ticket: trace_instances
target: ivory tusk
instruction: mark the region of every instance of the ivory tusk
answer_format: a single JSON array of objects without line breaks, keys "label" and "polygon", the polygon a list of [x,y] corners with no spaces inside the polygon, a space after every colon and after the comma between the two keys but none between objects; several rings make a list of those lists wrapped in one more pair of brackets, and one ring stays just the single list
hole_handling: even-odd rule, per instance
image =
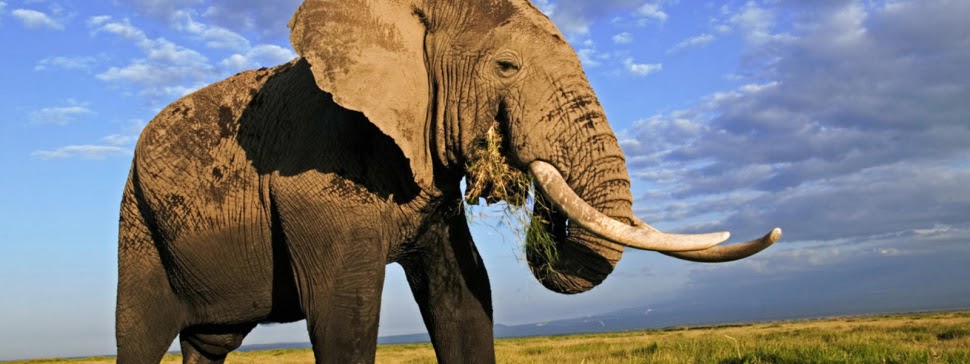
[{"label": "ivory tusk", "polygon": [[587,203],[569,187],[557,169],[548,163],[541,161],[534,161],[528,166],[536,179],[536,186],[550,201],[557,209],[568,217],[569,221],[604,239],[626,246],[638,249],[671,252],[704,251],[728,239],[730,235],[728,232],[722,232],[703,234],[666,234],[640,221],[636,227],[621,223],[603,214]]},{"label": "ivory tusk", "polygon": [[703,250],[684,252],[665,252],[661,251],[662,254],[681,259],[697,262],[726,262],[745,258],[761,251],[775,243],[781,237],[782,233],[780,228],[775,228],[769,233],[761,238],[743,243],[723,246],[718,246]]}]

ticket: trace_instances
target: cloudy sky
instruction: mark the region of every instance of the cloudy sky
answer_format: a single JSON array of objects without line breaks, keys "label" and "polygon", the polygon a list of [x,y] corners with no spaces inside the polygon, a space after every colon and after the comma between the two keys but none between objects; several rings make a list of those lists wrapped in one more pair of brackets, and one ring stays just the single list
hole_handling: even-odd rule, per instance
[{"label": "cloudy sky", "polygon": [[[533,0],[561,28],[578,53],[623,145],[634,181],[635,210],[639,217],[660,227],[677,231],[731,230],[738,239],[750,239],[780,225],[785,231],[782,243],[753,258],[714,266],[683,262],[648,252],[629,252],[606,283],[584,295],[562,296],[543,290],[526,271],[518,239],[494,217],[477,218],[473,229],[492,276],[496,323],[515,324],[581,316],[660,303],[745,300],[771,303],[766,310],[783,310],[787,302],[814,300],[829,306],[867,301],[875,310],[970,306],[970,244],[970,71],[970,2],[957,0],[832,0],[818,1],[772,0],[709,2],[666,0]],[[117,208],[138,132],[161,107],[194,90],[245,69],[279,64],[295,57],[287,41],[286,23],[300,1],[121,0],[95,3],[75,0],[0,0],[1,107],[7,111],[0,118],[0,222],[0,359],[113,353],[113,316],[116,264]],[[380,329],[383,336],[424,330],[399,267],[390,266]],[[257,328],[245,342],[306,341],[302,323]],[[911,306],[892,305],[904,298]]]}]

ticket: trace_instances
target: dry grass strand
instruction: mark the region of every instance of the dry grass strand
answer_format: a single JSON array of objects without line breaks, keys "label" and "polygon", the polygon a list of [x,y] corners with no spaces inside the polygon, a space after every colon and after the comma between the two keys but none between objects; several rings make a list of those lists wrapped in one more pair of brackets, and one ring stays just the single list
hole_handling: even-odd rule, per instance
[{"label": "dry grass strand", "polygon": [[511,166],[503,153],[503,139],[496,123],[486,133],[485,146],[473,155],[466,166],[466,192],[464,197],[467,205],[478,205],[480,199],[484,198],[487,206],[502,201],[506,203],[502,219],[524,243],[525,252],[533,252],[547,261],[547,267],[559,259],[557,246],[552,236],[545,228],[547,222],[528,213],[527,206],[541,203],[528,197],[535,196],[536,191],[532,188],[533,180],[530,175]]}]

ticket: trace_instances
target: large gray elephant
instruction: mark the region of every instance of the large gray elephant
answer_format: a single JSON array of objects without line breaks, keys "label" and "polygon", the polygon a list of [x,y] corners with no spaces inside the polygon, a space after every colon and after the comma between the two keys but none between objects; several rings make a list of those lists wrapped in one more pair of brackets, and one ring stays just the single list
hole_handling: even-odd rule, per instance
[{"label": "large gray elephant", "polygon": [[402,265],[441,363],[494,362],[492,307],[488,277],[470,234],[464,214],[460,180],[482,182],[468,200],[518,197],[524,189],[496,195],[496,177],[468,169],[490,143],[496,143],[509,174],[526,173],[534,178],[537,193],[531,230],[551,237],[557,255],[530,249],[526,256],[536,278],[548,289],[563,293],[582,293],[601,283],[614,268],[625,247],[658,251],[677,258],[712,262],[739,259],[758,252],[780,238],[780,229],[746,243],[718,247],[728,233],[682,235],[662,233],[634,217],[625,159],[576,55],[547,17],[526,0],[454,1],[420,0],[306,0],[291,21],[291,41],[300,58],[278,67],[241,73],[173,102],[147,125],[138,143],[121,207],[119,243],[119,276],[116,318],[118,363],[158,362],[174,338],[179,337],[185,363],[221,362],[258,323],[306,320],[317,362],[349,363],[374,361],[381,294],[386,264],[396,262]]}]

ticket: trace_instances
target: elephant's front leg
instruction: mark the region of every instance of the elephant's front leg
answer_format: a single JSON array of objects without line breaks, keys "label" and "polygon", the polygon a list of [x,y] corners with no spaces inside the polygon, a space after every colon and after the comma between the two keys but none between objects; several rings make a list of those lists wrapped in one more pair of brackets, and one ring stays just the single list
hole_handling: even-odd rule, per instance
[{"label": "elephant's front leg", "polygon": [[278,204],[282,228],[285,235],[301,306],[305,314],[316,363],[372,363],[375,359],[379,317],[386,262],[385,239],[376,227],[379,221],[366,222],[368,216],[380,216],[348,207],[349,212],[344,215],[333,214],[325,205],[317,206],[320,202],[310,199],[291,204],[286,201]]},{"label": "elephant's front leg", "polygon": [[491,294],[487,272],[470,234],[464,214],[459,213],[455,216],[446,218],[440,226],[430,229],[421,240],[422,249],[401,260],[413,293],[419,307],[435,348],[437,359],[440,363],[495,363]]},{"label": "elephant's front leg", "polygon": [[376,247],[382,246],[382,242],[364,238],[346,240],[333,254],[320,254],[319,244],[331,244],[327,242],[317,242],[317,249],[294,249],[303,253],[294,254],[293,260],[296,273],[301,304],[307,320],[307,326],[317,363],[371,363],[375,360],[382,289],[385,275],[386,259]]},{"label": "elephant's front leg", "polygon": [[381,299],[386,264],[383,260],[373,264],[365,259],[349,258],[352,266],[335,277],[334,289],[329,297],[319,297],[325,290],[317,290],[304,302],[313,307],[308,310],[307,323],[317,363],[373,363],[375,360]]}]

